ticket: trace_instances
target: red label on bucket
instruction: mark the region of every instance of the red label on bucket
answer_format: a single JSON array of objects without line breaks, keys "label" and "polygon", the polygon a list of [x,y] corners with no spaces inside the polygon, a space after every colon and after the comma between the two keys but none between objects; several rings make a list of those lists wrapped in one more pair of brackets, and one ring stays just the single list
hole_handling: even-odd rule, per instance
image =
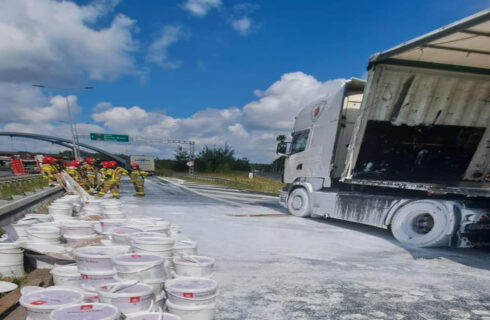
[{"label": "red label on bucket", "polygon": [[85,298],[90,301],[97,301],[98,300],[98,296],[92,296]]},{"label": "red label on bucket", "polygon": [[44,300],[38,300],[30,302],[31,305],[42,305],[46,303],[46,301]]},{"label": "red label on bucket", "polygon": [[81,305],[80,308],[80,310],[91,310],[93,307],[93,305]]},{"label": "red label on bucket", "polygon": [[140,297],[130,297],[130,303],[133,303],[140,302]]},{"label": "red label on bucket", "polygon": [[88,275],[85,275],[83,274],[81,275],[82,279],[88,279]]},{"label": "red label on bucket", "polygon": [[193,298],[194,296],[194,294],[192,293],[183,293],[183,297],[186,298]]},{"label": "red label on bucket", "polygon": [[130,254],[131,258],[141,258],[141,255],[135,254],[131,254],[131,256]]}]

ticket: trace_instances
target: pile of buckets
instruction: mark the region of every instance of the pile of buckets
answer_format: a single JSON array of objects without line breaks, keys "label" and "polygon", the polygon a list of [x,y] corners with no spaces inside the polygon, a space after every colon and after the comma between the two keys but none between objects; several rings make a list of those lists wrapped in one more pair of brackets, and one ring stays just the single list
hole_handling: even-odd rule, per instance
[{"label": "pile of buckets", "polygon": [[[121,319],[144,320],[210,320],[214,318],[218,293],[218,283],[212,279],[215,262],[214,258],[197,255],[197,242],[178,235],[178,227],[158,218],[133,218],[125,213],[120,202],[115,200],[90,199],[82,202],[77,195],[69,195],[56,201],[48,207],[49,215],[30,215],[13,225],[20,241],[25,240],[36,243],[65,245],[71,249],[76,263],[69,265],[55,265],[51,271],[55,285],[49,288],[29,287],[22,288],[21,306],[25,306],[29,320],[70,319],[117,320]],[[0,261],[9,261],[12,265],[17,264],[16,275],[23,275],[23,250],[13,244],[0,244]]]}]

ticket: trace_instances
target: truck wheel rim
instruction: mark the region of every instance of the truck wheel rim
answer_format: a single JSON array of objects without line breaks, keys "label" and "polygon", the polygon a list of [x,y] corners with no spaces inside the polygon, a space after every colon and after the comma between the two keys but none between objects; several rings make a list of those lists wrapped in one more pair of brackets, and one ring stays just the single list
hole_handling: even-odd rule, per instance
[{"label": "truck wheel rim", "polygon": [[412,223],[412,227],[414,232],[420,234],[426,234],[430,232],[433,229],[434,225],[434,219],[432,215],[428,213],[424,213],[417,215],[413,218]]},{"label": "truck wheel rim", "polygon": [[292,205],[293,209],[298,210],[300,210],[302,208],[303,204],[303,199],[299,196],[295,196],[292,201]]}]

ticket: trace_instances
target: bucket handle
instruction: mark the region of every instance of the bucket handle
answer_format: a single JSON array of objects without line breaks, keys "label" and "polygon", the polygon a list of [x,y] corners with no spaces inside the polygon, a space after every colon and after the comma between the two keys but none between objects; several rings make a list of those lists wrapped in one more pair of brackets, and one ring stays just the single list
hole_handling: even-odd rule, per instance
[{"label": "bucket handle", "polygon": [[128,288],[135,285],[139,283],[139,280],[133,280],[133,281],[126,283],[121,283],[113,287],[110,291],[110,293],[114,293],[118,291],[123,289]]},{"label": "bucket handle", "polygon": [[132,271],[131,270],[131,274],[133,272],[141,272],[146,271],[154,267],[159,265],[161,263],[155,263],[153,264],[152,264],[148,266],[138,270]]}]

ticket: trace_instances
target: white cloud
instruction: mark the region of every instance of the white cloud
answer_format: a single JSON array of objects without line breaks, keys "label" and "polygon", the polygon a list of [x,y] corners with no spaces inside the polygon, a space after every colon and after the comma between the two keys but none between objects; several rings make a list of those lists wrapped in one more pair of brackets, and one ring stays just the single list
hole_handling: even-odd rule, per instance
[{"label": "white cloud", "polygon": [[252,20],[248,17],[246,16],[244,17],[232,20],[231,22],[233,29],[239,33],[239,34],[244,36],[248,35],[251,31],[252,24]]},{"label": "white cloud", "polygon": [[164,68],[172,69],[179,68],[182,62],[176,61],[168,61],[168,48],[172,45],[176,43],[180,40],[188,38],[189,34],[185,32],[178,26],[173,26],[169,25],[163,27],[162,30],[156,39],[152,42],[148,48],[147,56],[146,57],[147,61],[158,64]]},{"label": "white cloud", "polygon": [[123,74],[133,74],[137,72],[131,55],[138,45],[132,36],[135,21],[122,14],[117,14],[108,27],[94,28],[94,24],[106,16],[114,7],[117,1],[97,1],[85,6],[78,5],[74,2],[49,0],[1,0],[0,21],[0,81],[18,81],[51,83],[64,82],[75,82],[86,78],[96,80],[111,80]]},{"label": "white cloud", "polygon": [[208,12],[213,9],[218,8],[220,7],[222,3],[221,0],[186,0],[182,7],[187,11],[196,16],[200,16],[201,17],[207,15]]}]

